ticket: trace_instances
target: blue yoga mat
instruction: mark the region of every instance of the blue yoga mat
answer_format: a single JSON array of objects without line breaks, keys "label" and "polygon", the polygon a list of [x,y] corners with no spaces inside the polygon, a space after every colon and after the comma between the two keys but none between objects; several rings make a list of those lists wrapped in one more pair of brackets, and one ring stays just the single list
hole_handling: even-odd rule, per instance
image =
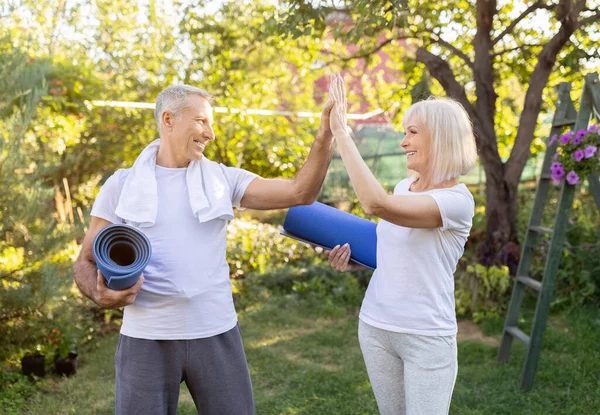
[{"label": "blue yoga mat", "polygon": [[376,224],[372,222],[321,203],[317,202],[310,205],[290,208],[284,222],[282,235],[316,246],[319,246],[329,250],[338,245],[349,244],[351,249],[351,261],[370,269],[376,269],[376,249],[377,245]]},{"label": "blue yoga mat", "polygon": [[102,229],[96,236],[93,242],[93,254],[98,268],[104,277],[109,288],[116,290],[124,290],[135,284],[148,263],[152,253],[150,241],[141,231],[129,225],[113,224]]}]

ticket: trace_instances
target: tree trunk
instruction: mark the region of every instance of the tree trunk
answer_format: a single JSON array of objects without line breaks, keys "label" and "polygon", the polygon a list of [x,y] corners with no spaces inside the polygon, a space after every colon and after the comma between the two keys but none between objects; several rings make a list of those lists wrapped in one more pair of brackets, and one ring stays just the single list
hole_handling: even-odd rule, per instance
[{"label": "tree trunk", "polygon": [[518,202],[517,195],[518,185],[511,184],[504,179],[503,175],[487,174],[486,193],[486,207],[487,237],[479,247],[479,262],[485,266],[500,265],[507,265],[512,275],[515,275],[520,255],[520,249],[516,227],[518,208]]}]

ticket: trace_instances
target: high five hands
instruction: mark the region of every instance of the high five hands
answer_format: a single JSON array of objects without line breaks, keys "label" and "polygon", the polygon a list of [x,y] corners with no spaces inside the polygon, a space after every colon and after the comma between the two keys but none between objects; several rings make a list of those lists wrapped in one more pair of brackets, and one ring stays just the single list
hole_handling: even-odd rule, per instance
[{"label": "high five hands", "polygon": [[334,102],[330,114],[330,127],[334,137],[338,138],[345,134],[349,134],[350,130],[347,124],[347,118],[346,109],[347,107],[346,94],[343,77],[337,72],[330,76],[329,100]]}]

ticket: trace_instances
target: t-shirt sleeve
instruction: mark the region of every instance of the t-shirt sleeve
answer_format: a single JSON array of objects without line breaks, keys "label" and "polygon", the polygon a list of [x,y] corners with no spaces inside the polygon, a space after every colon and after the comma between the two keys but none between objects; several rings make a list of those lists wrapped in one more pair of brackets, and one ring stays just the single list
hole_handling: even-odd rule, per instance
[{"label": "t-shirt sleeve", "polygon": [[474,199],[466,187],[462,189],[447,189],[430,194],[436,202],[438,206],[442,220],[442,231],[457,229],[470,229],[472,225],[472,219],[474,215]]},{"label": "t-shirt sleeve", "polygon": [[92,208],[91,215],[108,221],[112,223],[120,223],[119,217],[115,214],[120,194],[119,189],[119,172],[116,172],[108,178],[100,190],[95,200]]},{"label": "t-shirt sleeve", "polygon": [[231,200],[233,208],[241,209],[240,204],[247,187],[253,180],[259,176],[246,170],[238,168],[225,166],[221,163],[221,167],[229,184]]}]

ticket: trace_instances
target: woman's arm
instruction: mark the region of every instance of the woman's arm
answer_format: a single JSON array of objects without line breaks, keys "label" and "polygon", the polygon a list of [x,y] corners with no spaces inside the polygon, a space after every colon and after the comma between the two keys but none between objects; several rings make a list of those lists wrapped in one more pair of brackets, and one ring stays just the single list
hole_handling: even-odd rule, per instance
[{"label": "woman's arm", "polygon": [[336,73],[333,77],[330,87],[330,95],[333,99],[335,104],[330,116],[331,126],[340,153],[349,175],[353,187],[361,204],[367,214],[374,215],[387,221],[401,226],[417,228],[433,228],[442,226],[442,221],[439,209],[434,199],[428,195],[397,195],[399,196],[389,195],[379,183],[362,158],[348,131],[346,113],[347,105],[343,80],[340,75]]}]

